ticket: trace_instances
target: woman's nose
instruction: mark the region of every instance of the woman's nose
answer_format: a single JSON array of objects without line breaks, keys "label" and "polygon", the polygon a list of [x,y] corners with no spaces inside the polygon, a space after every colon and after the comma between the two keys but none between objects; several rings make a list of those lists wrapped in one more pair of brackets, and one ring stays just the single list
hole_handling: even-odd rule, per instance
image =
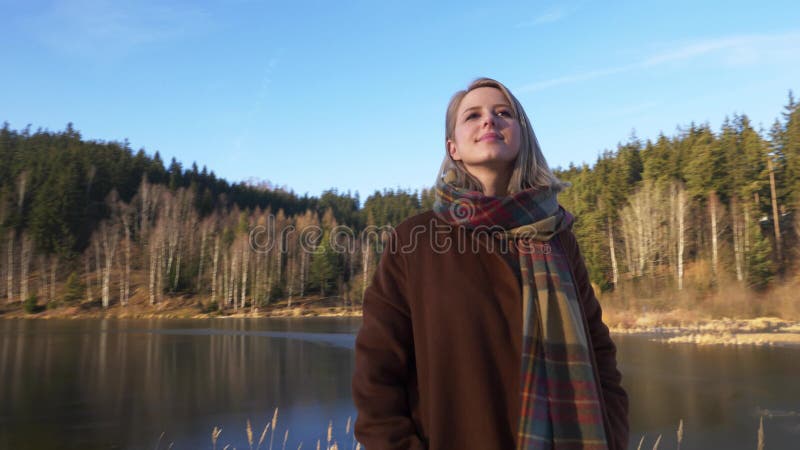
[{"label": "woman's nose", "polygon": [[490,113],[488,113],[484,115],[483,125],[494,126],[495,124],[495,118],[494,114]]}]

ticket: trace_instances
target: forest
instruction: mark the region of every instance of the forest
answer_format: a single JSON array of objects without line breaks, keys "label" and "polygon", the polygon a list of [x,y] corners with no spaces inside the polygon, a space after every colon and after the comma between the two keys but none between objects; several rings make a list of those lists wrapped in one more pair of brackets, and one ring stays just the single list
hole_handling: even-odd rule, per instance
[{"label": "forest", "polygon": [[[12,130],[6,122],[0,133],[0,303],[31,312],[69,307],[123,308],[132,304],[157,306],[177,302],[190,302],[203,312],[230,312],[306,301],[357,307],[382,251],[380,233],[363,233],[399,223],[405,218],[431,208],[434,199],[432,189],[375,191],[362,202],[358,194],[331,189],[314,198],[263,182],[231,183],[194,164],[188,169],[174,159],[166,166],[160,155],[131,150],[129,143],[86,140],[69,123],[64,131]],[[559,195],[560,203],[577,217],[574,228],[597,293],[624,299],[627,306],[650,299],[669,309],[671,299],[700,303],[731,287],[756,299],[796,282],[800,199],[800,105],[789,92],[788,101],[768,130],[754,125],[744,113],[725,118],[719,130],[697,123],[678,127],[673,134],[642,141],[635,134],[599,155],[596,163],[557,169],[555,174],[572,185]],[[358,236],[343,252],[329,236],[342,224]],[[280,233],[261,249],[253,239],[264,229],[316,230],[312,233]],[[799,310],[795,307],[771,313],[790,316]]]}]

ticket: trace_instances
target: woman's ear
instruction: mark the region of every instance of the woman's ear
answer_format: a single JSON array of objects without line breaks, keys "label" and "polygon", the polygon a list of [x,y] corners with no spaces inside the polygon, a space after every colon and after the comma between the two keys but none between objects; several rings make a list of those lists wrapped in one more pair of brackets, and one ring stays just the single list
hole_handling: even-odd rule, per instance
[{"label": "woman's ear", "polygon": [[456,145],[454,141],[450,139],[448,139],[446,143],[447,149],[449,155],[452,160],[457,161],[461,160],[461,158]]}]

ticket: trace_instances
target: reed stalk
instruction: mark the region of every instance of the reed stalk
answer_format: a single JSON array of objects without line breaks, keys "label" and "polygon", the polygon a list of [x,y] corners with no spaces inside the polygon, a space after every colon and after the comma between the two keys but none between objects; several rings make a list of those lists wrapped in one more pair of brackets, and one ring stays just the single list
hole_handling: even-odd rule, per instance
[{"label": "reed stalk", "polygon": [[212,446],[213,450],[216,450],[217,442],[218,439],[221,433],[222,429],[217,427],[218,426],[214,426],[211,436],[212,442]]},{"label": "reed stalk", "polygon": [[272,450],[273,448],[273,443],[275,430],[277,422],[278,412],[278,407],[276,407],[273,416],[271,423],[272,428],[271,433],[270,441],[270,445],[269,449]]},{"label": "reed stalk", "polygon": [[[355,450],[356,446],[356,440],[354,432],[354,428],[353,430],[352,437],[352,443],[351,450]],[[351,419],[350,415],[348,418],[346,429],[346,435],[350,433]]]},{"label": "reed stalk", "polygon": [[253,448],[253,433],[251,423],[249,419],[247,419],[246,426],[246,430],[247,438],[250,450],[254,449]]},{"label": "reed stalk", "polygon": [[160,443],[163,438],[165,434],[165,432],[162,432],[157,441],[156,447],[156,450],[160,447]]},{"label": "reed stalk", "polygon": [[270,426],[270,425],[269,421],[265,426],[265,427],[261,435],[257,446],[257,450],[260,450],[260,448],[264,441],[268,430]]},{"label": "reed stalk", "polygon": [[761,416],[760,419],[760,423],[758,431],[758,440],[757,449],[760,450],[764,450],[764,433],[763,420],[763,416]]}]

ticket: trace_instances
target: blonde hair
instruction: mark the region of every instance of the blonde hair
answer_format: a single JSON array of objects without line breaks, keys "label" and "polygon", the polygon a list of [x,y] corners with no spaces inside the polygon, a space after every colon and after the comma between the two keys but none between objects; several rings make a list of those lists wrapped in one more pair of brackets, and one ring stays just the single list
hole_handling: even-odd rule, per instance
[{"label": "blonde hair", "polygon": [[491,87],[500,90],[508,101],[520,125],[521,140],[519,153],[515,161],[507,192],[512,193],[531,188],[538,189],[551,189],[558,192],[570,184],[560,181],[550,170],[541,150],[530,122],[521,104],[503,84],[493,79],[487,78],[478,78],[471,83],[466,90],[457,91],[452,97],[447,108],[445,123],[445,156],[437,177],[437,182],[442,181],[447,174],[447,181],[458,187],[482,192],[483,188],[479,180],[468,172],[461,161],[454,161],[447,150],[447,140],[454,140],[457,112],[461,102],[466,95],[473,90],[483,87]]}]

